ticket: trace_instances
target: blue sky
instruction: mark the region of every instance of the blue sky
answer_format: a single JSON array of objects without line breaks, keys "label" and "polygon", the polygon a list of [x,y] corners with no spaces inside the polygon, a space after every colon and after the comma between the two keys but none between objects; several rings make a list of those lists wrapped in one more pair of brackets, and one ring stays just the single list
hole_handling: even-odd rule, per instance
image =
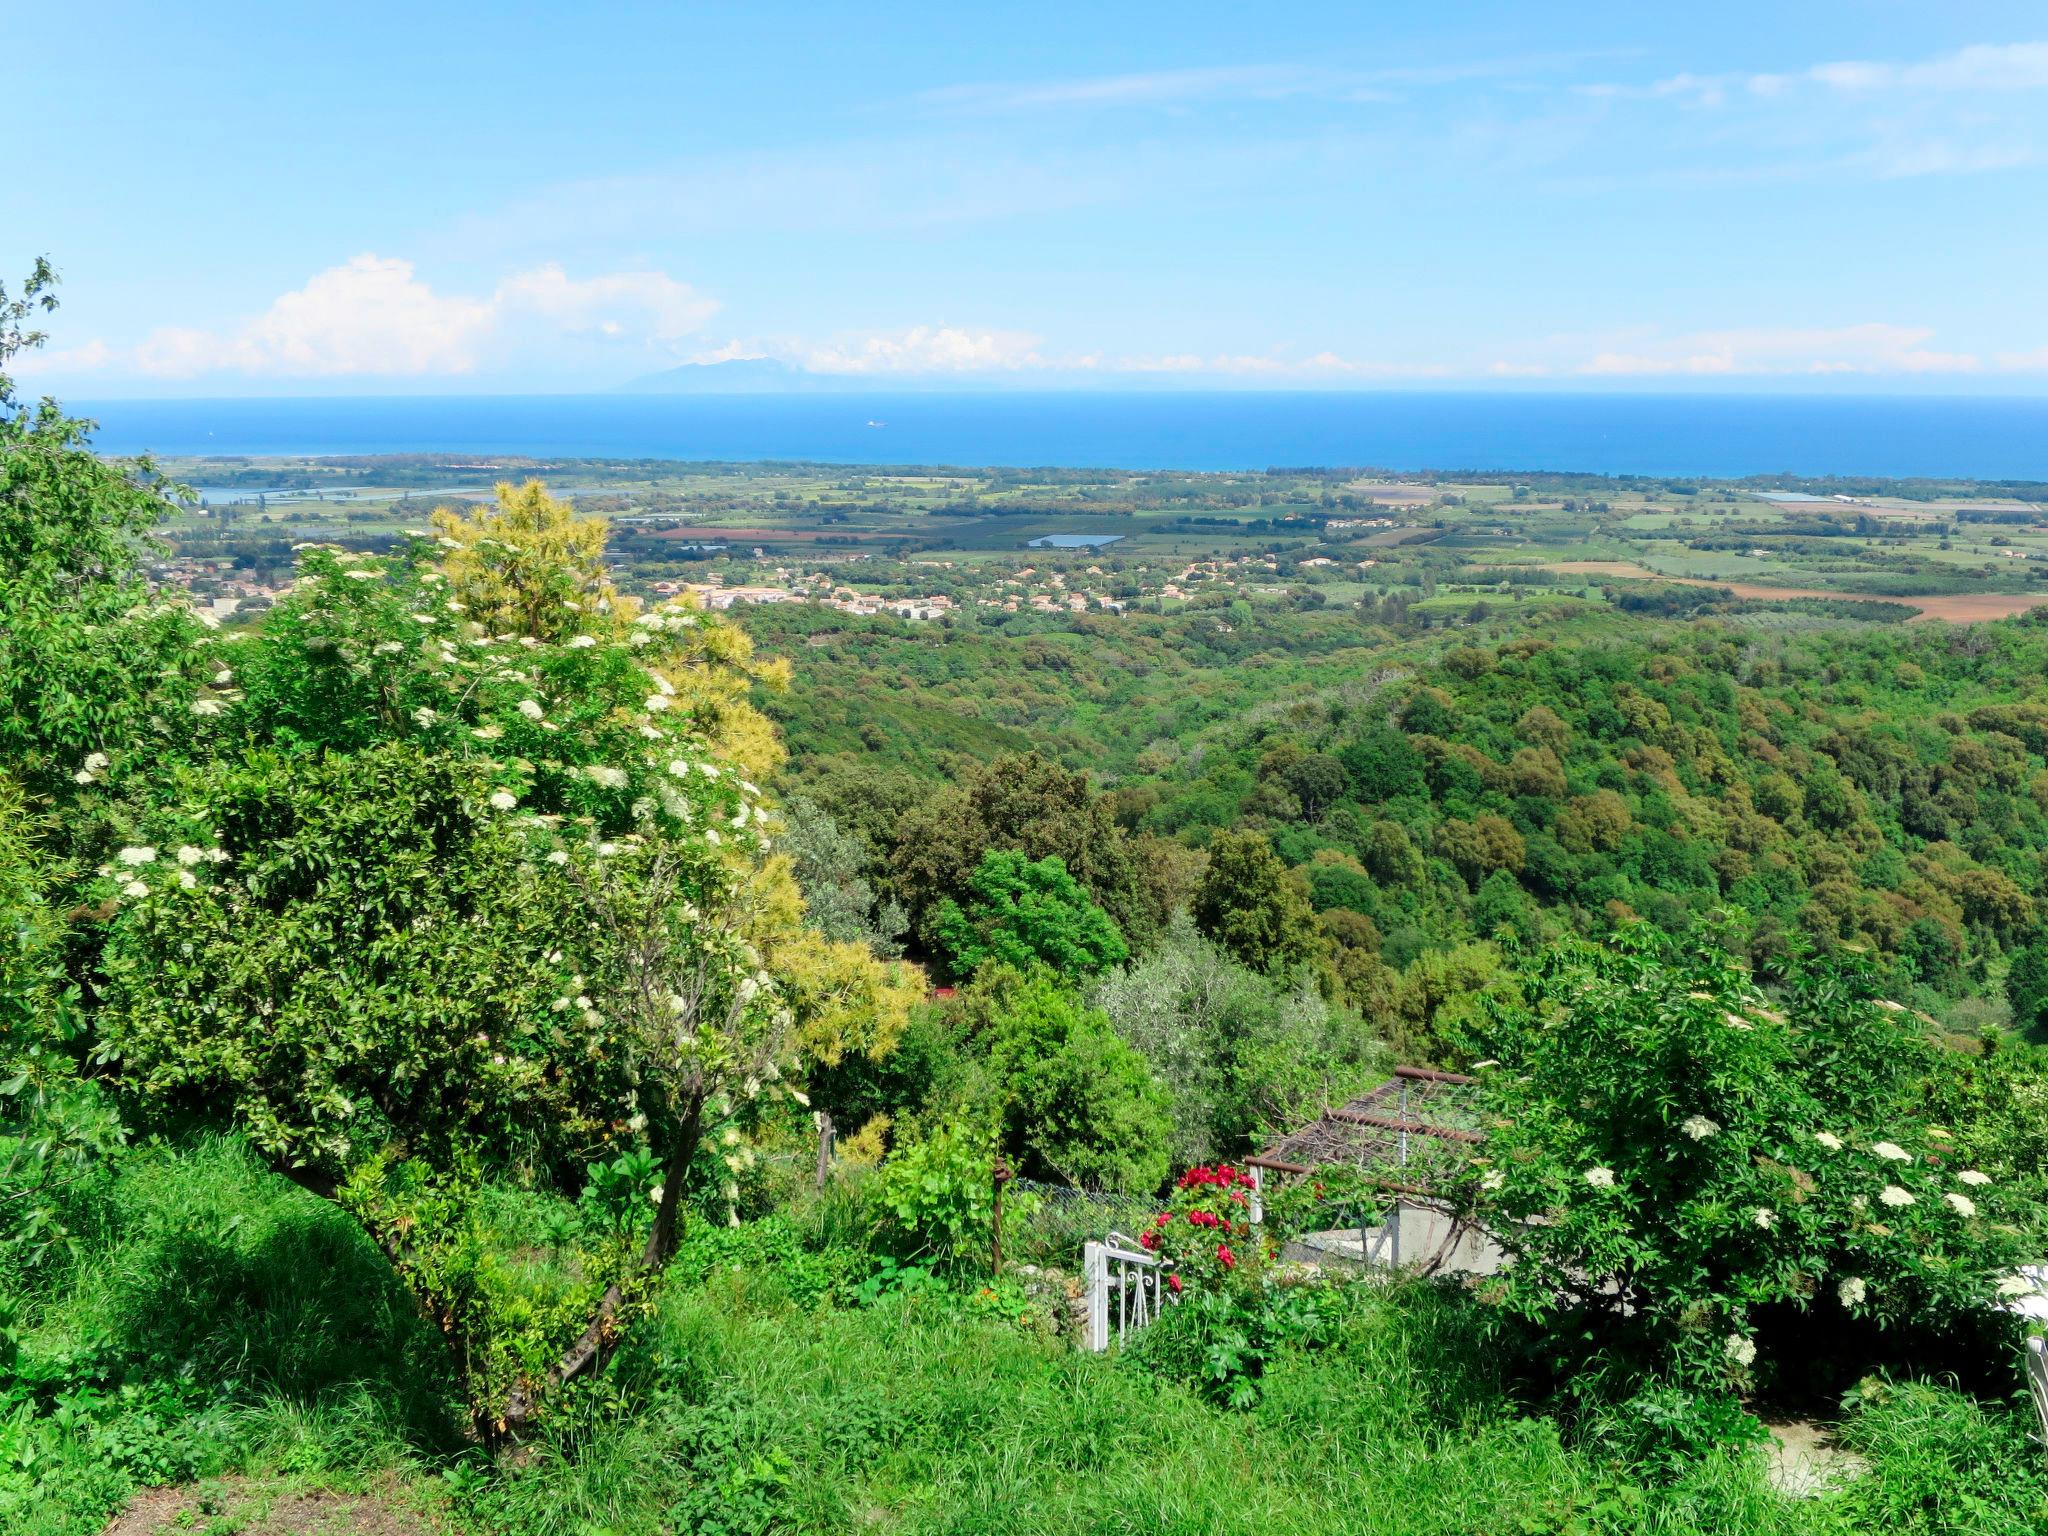
[{"label": "blue sky", "polygon": [[1763,4],[919,5],[383,5],[124,4],[14,11],[7,128],[28,154],[0,208],[0,265],[17,274],[43,252],[63,271],[65,303],[33,382],[76,395],[563,391],[605,387],[680,362],[763,355],[815,372],[986,389],[1150,380],[1177,386],[1863,389],[2048,393],[2048,15],[2040,5],[1808,0]]}]

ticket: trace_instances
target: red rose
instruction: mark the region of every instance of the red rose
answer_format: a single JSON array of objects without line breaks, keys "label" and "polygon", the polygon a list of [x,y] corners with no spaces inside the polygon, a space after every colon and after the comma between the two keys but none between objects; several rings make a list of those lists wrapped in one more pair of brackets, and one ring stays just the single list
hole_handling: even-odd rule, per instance
[{"label": "red rose", "polygon": [[1217,1251],[1217,1258],[1225,1270],[1233,1269],[1237,1260],[1227,1244],[1219,1244]]},{"label": "red rose", "polygon": [[1180,1295],[1184,1287],[1180,1278],[1177,1274],[1168,1274],[1167,1283],[1171,1292],[1176,1295]]}]

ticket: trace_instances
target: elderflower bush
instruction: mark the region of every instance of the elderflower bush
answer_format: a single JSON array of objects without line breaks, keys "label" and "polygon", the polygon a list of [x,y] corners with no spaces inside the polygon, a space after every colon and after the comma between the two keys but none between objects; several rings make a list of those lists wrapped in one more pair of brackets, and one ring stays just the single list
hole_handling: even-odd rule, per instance
[{"label": "elderflower bush", "polygon": [[646,1146],[664,1167],[658,1229],[672,1234],[681,1187],[702,1144],[735,1173],[748,1154],[719,1135],[783,1104],[798,1105],[795,1002],[814,1013],[860,1001],[836,971],[792,972],[795,1001],[763,949],[760,874],[771,848],[759,790],[715,751],[690,708],[649,708],[675,692],[663,674],[693,665],[697,615],[657,610],[638,622],[540,638],[486,633],[452,597],[424,539],[391,558],[306,549],[295,592],[219,667],[210,761],[181,775],[99,870],[97,894],[112,915],[105,955],[104,1054],[161,1117],[226,1112],[275,1163],[348,1204],[462,1338],[479,1404],[525,1388],[584,1302],[627,1273],[627,1246],[589,1255],[587,1291],[507,1345],[472,1339],[491,1328],[458,1213],[479,1169],[515,1163],[572,1189],[590,1155]]},{"label": "elderflower bush", "polygon": [[1758,1331],[1766,1311],[1838,1309],[1882,1329],[1907,1323],[1934,1328],[1984,1312],[2025,1242],[1993,1176],[1958,1162],[1950,1136],[1917,1112],[1941,1057],[1853,971],[1818,968],[1798,978],[1778,1011],[1725,953],[1635,934],[1609,949],[1569,943],[1544,958],[1525,1007],[1496,1014],[1487,1044],[1488,1139],[1465,1192],[1491,1230],[1518,1258],[1484,1286],[1488,1300],[1542,1324],[1560,1365],[1597,1364],[1579,1379],[1664,1377],[1695,1386],[1749,1387],[1770,1373],[1773,1336]]},{"label": "elderflower bush", "polygon": [[686,1012],[773,1018],[774,992],[728,911],[744,865],[763,844],[759,793],[716,763],[685,721],[657,726],[636,704],[659,689],[636,644],[528,644],[476,631],[416,548],[389,561],[318,548],[305,552],[296,592],[233,658],[242,685],[233,751],[185,780],[181,804],[158,807],[147,833],[104,865],[102,896],[126,912],[109,955],[120,998],[112,1034],[127,1067],[155,1091],[203,1096],[229,1089],[246,1128],[272,1156],[339,1174],[402,1126],[431,1121],[438,1137],[503,1128],[518,1103],[552,1119],[563,1146],[606,1133],[607,1123],[584,1105],[616,1093],[622,1123],[638,1109],[636,1079],[686,1061],[711,1076],[735,1069],[758,1085],[775,1064],[666,1021],[625,1020],[604,994],[624,981],[615,949],[624,924],[656,922],[693,953]]}]

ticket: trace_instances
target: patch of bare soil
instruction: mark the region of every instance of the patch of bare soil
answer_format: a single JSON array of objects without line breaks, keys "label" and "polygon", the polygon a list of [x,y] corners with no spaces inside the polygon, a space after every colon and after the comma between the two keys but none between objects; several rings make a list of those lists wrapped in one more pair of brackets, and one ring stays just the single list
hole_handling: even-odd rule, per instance
[{"label": "patch of bare soil", "polygon": [[1869,1470],[1862,1458],[1837,1446],[1824,1428],[1802,1420],[1767,1424],[1771,1437],[1767,1453],[1770,1483],[1782,1492],[1795,1497],[1807,1497],[1829,1492]]},{"label": "patch of bare soil", "polygon": [[142,1490],[107,1526],[101,1536],[437,1536],[440,1527],[410,1509],[389,1489],[358,1495],[225,1478],[193,1487]]}]

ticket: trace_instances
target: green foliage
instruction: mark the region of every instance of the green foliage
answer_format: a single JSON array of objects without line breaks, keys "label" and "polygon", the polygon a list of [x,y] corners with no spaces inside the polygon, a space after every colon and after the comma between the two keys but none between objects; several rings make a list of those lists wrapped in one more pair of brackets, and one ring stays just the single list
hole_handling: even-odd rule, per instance
[{"label": "green foliage", "polygon": [[220,1105],[280,1164],[340,1178],[396,1141],[445,1167],[483,1146],[529,1148],[556,1165],[608,1131],[591,1107],[623,1096],[626,1083],[564,1044],[582,1014],[551,1008],[555,998],[579,992],[568,959],[549,960],[574,908],[572,886],[532,852],[529,837],[489,805],[490,771],[396,743],[342,756],[259,755],[195,783],[165,841],[200,856],[189,860],[165,847],[146,863],[117,866],[146,892],[129,900],[105,953],[110,1008],[102,1027],[129,1083],[164,1114],[196,1114]]},{"label": "green foliage", "polygon": [[791,860],[796,877],[805,895],[807,925],[828,939],[865,944],[878,955],[898,955],[909,918],[898,902],[879,898],[865,871],[870,855],[863,838],[842,829],[822,808],[802,797],[792,796],[781,807],[783,827],[777,844]]},{"label": "green foliage", "polygon": [[[152,594],[139,563],[150,533],[170,509],[178,490],[160,477],[147,459],[125,464],[102,459],[91,450],[92,423],[66,416],[52,399],[31,404],[19,398],[6,369],[14,355],[44,339],[21,321],[55,307],[54,272],[41,262],[14,298],[0,286],[0,764],[35,800],[61,804],[80,799],[97,808],[131,774],[186,749],[201,658],[194,645],[199,629],[182,605]],[[82,843],[88,827],[62,826]]]},{"label": "green foliage", "polygon": [[879,1201],[903,1250],[912,1254],[925,1254],[948,1264],[985,1262],[992,1234],[994,1139],[986,1128],[958,1119],[939,1126],[919,1140],[897,1148],[881,1170]]},{"label": "green foliage", "polygon": [[1759,1333],[1771,1309],[1972,1339],[1980,1332],[2002,1274],[2026,1253],[2019,1208],[1990,1174],[1953,1163],[1953,1135],[1923,1119],[1926,1080],[1942,1066],[1893,1002],[1872,997],[1867,977],[1828,966],[1801,973],[1782,1014],[1765,1004],[1749,975],[1719,950],[1638,935],[1605,949],[1569,944],[1548,955],[1534,977],[1527,1007],[1497,1009],[1486,1038],[1499,1063],[1487,1075],[1491,1128],[1471,1193],[1517,1262],[1485,1285],[1491,1301],[1540,1324],[1556,1368],[1571,1371],[1573,1391],[1600,1392],[1656,1379],[1698,1391],[1765,1381],[1805,1324]]},{"label": "green foliage", "polygon": [[[860,989],[830,965],[786,979],[767,969],[782,897],[756,879],[763,821],[759,792],[719,756],[709,733],[720,717],[679,706],[665,669],[714,671],[720,653],[695,612],[652,610],[629,626],[604,619],[551,626],[548,638],[481,633],[432,561],[433,546],[417,540],[388,560],[317,548],[306,553],[297,590],[255,633],[223,648],[205,735],[210,758],[158,782],[126,845],[101,865],[92,892],[109,912],[100,1052],[157,1125],[227,1119],[308,1186],[344,1198],[461,1344],[478,1412],[532,1394],[607,1287],[666,1257],[700,1137],[782,1101],[801,1008],[835,1016],[828,1047],[837,1050]],[[637,1262],[623,1233],[593,1234],[579,1284],[536,1297],[491,1256],[497,1239],[475,1204],[484,1174],[516,1168],[545,1187],[579,1176],[588,1157],[638,1149],[660,1157],[667,1191]]]},{"label": "green foliage", "polygon": [[2048,1028],[2048,940],[2037,940],[2014,952],[2011,959],[2004,986],[2016,1027],[2038,1031]]},{"label": "green foliage", "polygon": [[1280,970],[1314,961],[1322,952],[1321,936],[1308,900],[1264,836],[1256,833],[1221,833],[1209,845],[1209,862],[1191,909],[1198,927],[1252,969],[1262,971]]},{"label": "green foliage", "polygon": [[277,1179],[233,1141],[209,1141],[185,1150],[143,1147],[123,1164],[120,1177],[70,1185],[64,1197],[74,1237],[71,1264],[0,1281],[8,1321],[0,1354],[0,1524],[7,1529],[91,1536],[133,1487],[246,1469],[360,1478],[421,1456],[443,1455],[462,1443],[444,1348],[380,1256],[346,1215]]},{"label": "green foliage", "polygon": [[971,771],[963,783],[905,807],[890,834],[889,867],[895,889],[922,931],[943,899],[971,907],[977,893],[973,884],[990,851],[1017,851],[1033,862],[1054,858],[1107,915],[1119,934],[1141,943],[1163,923],[1175,902],[1171,866],[1145,862],[1084,775],[1068,772],[1036,753],[999,760]]},{"label": "green foliage", "polygon": [[[493,1468],[465,1450],[443,1350],[351,1223],[224,1143],[193,1153],[145,1150],[95,1219],[81,1267],[34,1291],[15,1323],[23,1354],[0,1378],[17,1397],[0,1474],[0,1520],[27,1536],[94,1536],[140,1478],[291,1473],[298,1488],[394,1486],[397,1499],[506,1536],[649,1536],[724,1519],[729,1530],[843,1531],[861,1510],[898,1511],[908,1527],[963,1524],[994,1535],[1129,1524],[1204,1531],[1353,1530],[1372,1536],[1453,1536],[1472,1529],[1551,1532],[1714,1531],[1717,1536],[1839,1536],[1864,1531],[2031,1533],[2048,1513],[2048,1473],[2027,1443],[2024,1411],[1917,1384],[1865,1387],[1841,1432],[1870,1468],[1837,1496],[1787,1501],[1767,1489],[1759,1456],[1734,1446],[1739,1420],[1706,1433],[1716,1403],[1665,1404],[1653,1434],[1565,1436],[1514,1396],[1502,1351],[1468,1294],[1425,1285],[1289,1287],[1173,1312],[1121,1358],[1082,1357],[949,1288],[915,1288],[842,1310],[788,1284],[789,1264],[809,1262],[786,1221],[696,1230],[681,1249],[671,1286],[605,1383],[542,1424],[522,1457]],[[21,1466],[24,1425],[38,1437],[34,1461]]]},{"label": "green foliage", "polygon": [[1020,970],[1042,964],[1070,978],[1097,972],[1126,958],[1128,950],[1109,915],[1093,903],[1056,856],[1034,861],[1019,851],[993,849],[984,855],[969,881],[965,910],[950,897],[941,899],[929,926],[937,950],[948,959],[955,974],[968,975],[992,960]]},{"label": "green foliage", "polygon": [[2040,1444],[2028,1431],[2024,1407],[2007,1413],[1929,1384],[1870,1381],[1854,1392],[1841,1437],[1846,1448],[1868,1458],[1879,1469],[1877,1475],[1853,1481],[1843,1495],[1841,1512],[1845,1528],[1920,1536],[1967,1530],[1993,1536],[2020,1536],[2040,1529],[2048,1510],[2038,1473]]},{"label": "green foliage", "polygon": [[1266,1284],[1190,1289],[1139,1337],[1132,1351],[1133,1363],[1149,1373],[1193,1387],[1203,1398],[1227,1409],[1248,1410],[1259,1404],[1265,1372],[1279,1360],[1329,1346],[1338,1337],[1346,1315],[1360,1309],[1363,1293],[1339,1286]]},{"label": "green foliage", "polygon": [[1264,1136],[1292,1128],[1382,1080],[1393,1061],[1372,1025],[1359,1014],[1328,1003],[1310,978],[1280,979],[1250,968],[1195,931],[1183,913],[1150,953],[1101,979],[1090,999],[1109,1016],[1118,1034],[1143,1056],[1171,1095],[1173,1166],[1181,1167],[1247,1156]]},{"label": "green foliage", "polygon": [[1156,1187],[1168,1173],[1168,1099],[1144,1058],[1119,1038],[1106,1015],[1081,1002],[1043,969],[1023,975],[997,965],[981,972],[966,1005],[984,1020],[983,1032],[1003,1129],[1003,1145],[1027,1177],[1052,1179],[1090,1189],[1133,1191]]}]

